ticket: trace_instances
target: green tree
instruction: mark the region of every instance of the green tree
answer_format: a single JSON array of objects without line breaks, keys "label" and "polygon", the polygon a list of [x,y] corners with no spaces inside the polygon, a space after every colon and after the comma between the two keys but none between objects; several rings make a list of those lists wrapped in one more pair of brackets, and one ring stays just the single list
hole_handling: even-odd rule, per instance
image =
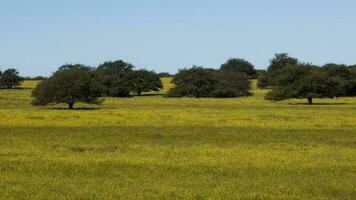
[{"label": "green tree", "polygon": [[268,71],[277,71],[282,69],[290,65],[294,65],[298,64],[298,59],[296,58],[291,57],[286,53],[281,53],[279,54],[275,54],[275,56],[274,58],[270,60],[270,64],[268,68]]},{"label": "green tree", "polygon": [[168,91],[168,96],[173,97],[194,97],[198,98],[203,97],[228,98],[241,96],[245,96],[249,94],[250,85],[247,74],[236,71],[234,72],[217,70],[206,68],[194,66],[192,68],[180,70],[175,76],[171,82],[176,86]]},{"label": "green tree", "polygon": [[158,73],[158,76],[162,78],[168,77],[172,77],[173,75],[167,72],[160,72],[162,73]]},{"label": "green tree", "polygon": [[130,91],[132,87],[132,83],[131,85],[129,78],[128,80],[128,75],[123,76],[125,77],[118,78],[112,82],[111,87],[109,92],[109,96],[114,97],[130,97]]},{"label": "green tree", "polygon": [[225,71],[221,71],[221,70],[217,72],[216,73],[216,79],[217,77],[218,84],[213,94],[213,97],[222,98],[231,98],[236,97],[247,96],[251,94],[250,91],[250,84],[249,77],[246,73],[242,73],[237,71],[233,72]]},{"label": "green tree", "polygon": [[134,67],[132,64],[125,62],[121,60],[118,60],[113,62],[109,61],[99,65],[96,70],[99,78],[104,86],[105,86],[105,91],[106,95],[111,96],[119,96],[117,97],[129,96],[130,87],[129,89],[128,87],[129,85],[125,83],[127,80],[127,75],[131,72],[133,71]]},{"label": "green tree", "polygon": [[256,78],[257,73],[256,72],[255,67],[249,62],[243,59],[237,58],[231,58],[225,63],[221,65],[220,70],[220,71],[231,72],[235,72],[244,73],[250,77],[252,78]]},{"label": "green tree", "polygon": [[104,88],[98,79],[96,73],[92,68],[82,65],[77,64],[75,65],[65,65],[59,68],[60,69],[47,79],[39,83],[35,89],[33,90],[32,95],[34,98],[33,105],[47,105],[51,103],[57,104],[59,103],[63,103],[67,104],[69,109],[73,109],[74,103],[82,102],[92,104],[99,104],[104,100],[103,97],[105,95]]},{"label": "green tree", "polygon": [[337,77],[333,77],[324,71],[317,67],[307,64],[299,64],[297,65],[290,65],[283,68],[275,79],[275,85],[272,90],[272,91],[267,94],[266,99],[275,100],[281,100],[293,98],[306,98],[309,104],[313,104],[313,98],[332,98],[343,95],[342,88],[342,81]]},{"label": "green tree", "polygon": [[260,88],[267,88],[269,85],[269,79],[267,75],[266,74],[262,74],[264,75],[259,76],[257,83],[257,86]]},{"label": "green tree", "polygon": [[330,76],[335,78],[339,78],[341,80],[342,86],[342,90],[344,94],[344,96],[356,96],[356,70],[351,66],[342,65],[330,63],[323,66],[322,69],[324,71]]},{"label": "green tree", "polygon": [[216,71],[212,69],[206,69],[202,67],[194,66],[192,68],[179,70],[179,72],[173,77],[172,83],[176,86],[168,91],[168,96],[173,97],[194,97],[198,98],[203,97],[210,97],[215,90],[217,86],[218,82],[214,77]]},{"label": "green tree", "polygon": [[260,76],[258,82],[258,86],[262,88],[276,85],[276,79],[284,68],[291,65],[296,65],[299,63],[298,59],[289,56],[289,55],[285,53],[281,53],[279,54],[275,54],[274,58],[270,60],[270,64],[268,67],[267,71],[264,75]]},{"label": "green tree", "polygon": [[159,76],[154,71],[150,71],[143,69],[141,70],[137,70],[133,71],[128,74],[127,80],[130,84],[131,91],[136,93],[137,96],[141,96],[142,92],[157,91],[163,89],[163,85],[161,80]]},{"label": "green tree", "polygon": [[4,71],[5,72],[0,73],[0,87],[5,87],[9,89],[15,87],[15,86],[19,86],[24,79],[25,78],[23,78],[19,76],[19,72],[15,69],[11,68]]}]

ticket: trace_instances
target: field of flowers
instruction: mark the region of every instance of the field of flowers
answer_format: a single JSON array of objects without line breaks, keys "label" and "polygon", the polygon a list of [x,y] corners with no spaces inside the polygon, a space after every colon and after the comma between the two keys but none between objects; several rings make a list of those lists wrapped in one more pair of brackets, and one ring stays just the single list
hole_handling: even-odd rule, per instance
[{"label": "field of flowers", "polygon": [[305,99],[296,99],[279,102],[267,101],[263,98],[267,91],[256,88],[253,81],[253,95],[249,97],[226,99],[167,98],[162,95],[171,87],[169,78],[164,78],[165,88],[163,92],[147,93],[143,97],[121,98],[108,98],[101,106],[80,104],[75,106],[80,109],[71,111],[64,109],[67,105],[55,105],[44,107],[32,107],[31,102],[31,89],[38,83],[34,81],[25,81],[22,89],[0,90],[0,199],[251,199],[354,199],[356,195],[356,98],[316,99],[313,106],[305,105]]}]

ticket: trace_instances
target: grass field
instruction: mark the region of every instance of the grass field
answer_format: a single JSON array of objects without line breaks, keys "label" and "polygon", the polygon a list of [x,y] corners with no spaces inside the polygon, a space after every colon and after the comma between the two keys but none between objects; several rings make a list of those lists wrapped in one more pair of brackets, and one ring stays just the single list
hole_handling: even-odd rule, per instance
[{"label": "grass field", "polygon": [[75,105],[86,109],[70,111],[61,109],[67,105],[58,105],[43,107],[31,107],[31,90],[37,82],[24,82],[24,89],[12,90],[0,90],[0,199],[177,199],[352,199],[356,199],[356,98],[316,99],[317,105],[310,106],[303,104],[306,100],[292,100],[280,102],[270,102],[262,99],[267,90],[253,89],[254,96],[232,99],[212,99],[166,98],[161,96],[168,88],[169,79],[164,79],[166,88],[163,92],[153,93],[146,96],[120,99],[108,97],[102,106],[84,105]]}]

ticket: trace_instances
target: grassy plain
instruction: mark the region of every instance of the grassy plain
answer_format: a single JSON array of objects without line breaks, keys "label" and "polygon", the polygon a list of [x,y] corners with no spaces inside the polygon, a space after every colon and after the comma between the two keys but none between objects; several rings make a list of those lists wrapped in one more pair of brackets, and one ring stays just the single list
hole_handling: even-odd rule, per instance
[{"label": "grassy plain", "polygon": [[76,105],[87,109],[70,111],[61,109],[66,105],[56,105],[44,107],[34,107],[30,105],[31,100],[30,93],[36,82],[24,82],[24,89],[12,90],[0,90],[0,199],[208,199],[356,199],[356,98],[316,99],[317,105],[311,106],[303,104],[305,100],[291,100],[280,102],[270,102],[262,99],[267,90],[253,89],[254,96],[232,99],[212,99],[166,98],[161,96],[168,88],[169,79],[164,79],[166,90],[162,92],[152,93],[146,96],[120,99],[108,97],[102,106],[84,105]]}]

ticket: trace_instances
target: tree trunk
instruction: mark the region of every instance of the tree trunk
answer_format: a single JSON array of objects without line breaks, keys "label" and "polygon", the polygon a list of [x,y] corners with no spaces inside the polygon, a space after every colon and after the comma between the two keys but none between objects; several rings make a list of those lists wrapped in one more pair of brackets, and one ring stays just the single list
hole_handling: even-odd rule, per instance
[{"label": "tree trunk", "polygon": [[141,96],[141,91],[137,91],[137,96]]},{"label": "tree trunk", "polygon": [[313,100],[311,96],[307,97],[307,98],[309,106],[310,105],[314,104],[313,103]]},{"label": "tree trunk", "polygon": [[75,103],[74,97],[71,93],[68,97],[67,103],[68,105],[68,107],[71,111],[74,107],[74,103]]},{"label": "tree trunk", "polygon": [[74,103],[68,103],[68,107],[71,111],[74,107]]}]

